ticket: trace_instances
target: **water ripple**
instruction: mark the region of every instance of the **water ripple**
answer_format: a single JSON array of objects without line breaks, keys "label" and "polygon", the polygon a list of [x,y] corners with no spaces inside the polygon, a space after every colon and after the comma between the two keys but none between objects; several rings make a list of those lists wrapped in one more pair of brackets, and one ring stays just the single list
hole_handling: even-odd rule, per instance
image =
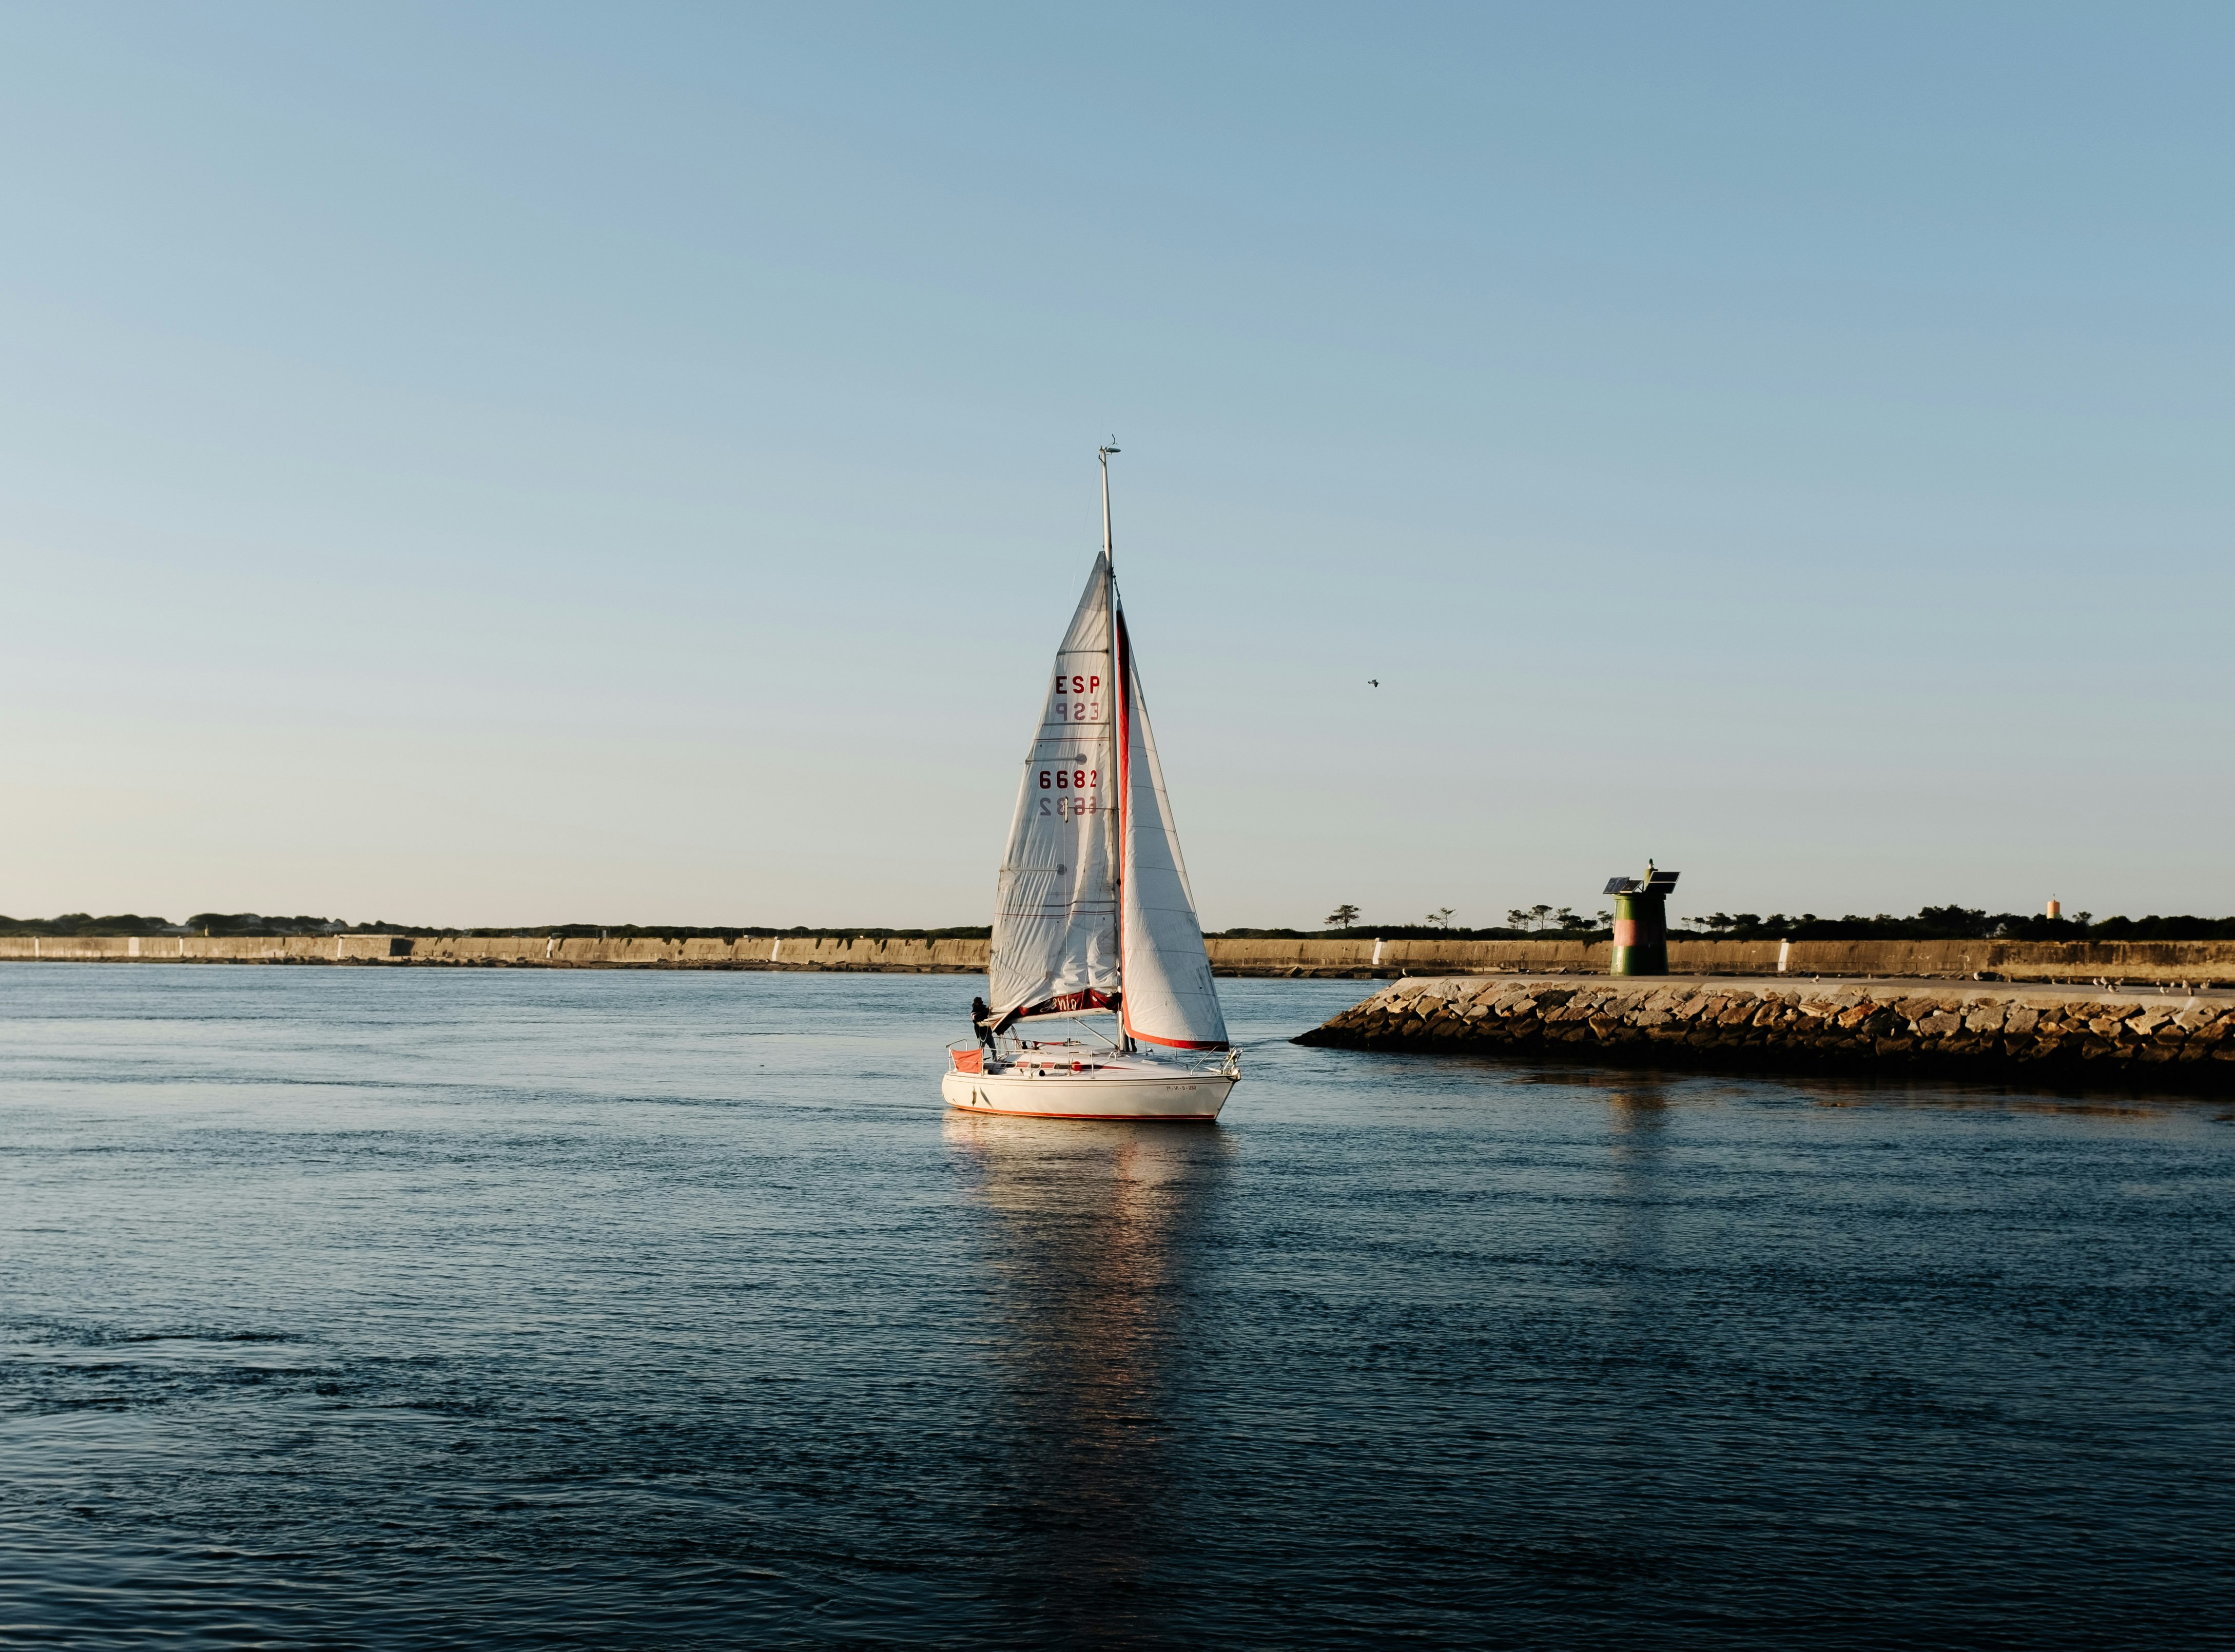
[{"label": "water ripple", "polygon": [[935,1070],[973,985],[958,978],[6,966],[0,999],[0,1644],[436,1648],[858,1646],[2059,1647],[2223,1645],[2235,1500],[2226,1484],[2235,1144],[2218,1107],[1935,1087],[1657,1076],[1300,1050],[1282,1039],[1357,996],[1352,983],[1227,982],[1248,1076],[1218,1129],[1067,1124],[943,1113]]}]

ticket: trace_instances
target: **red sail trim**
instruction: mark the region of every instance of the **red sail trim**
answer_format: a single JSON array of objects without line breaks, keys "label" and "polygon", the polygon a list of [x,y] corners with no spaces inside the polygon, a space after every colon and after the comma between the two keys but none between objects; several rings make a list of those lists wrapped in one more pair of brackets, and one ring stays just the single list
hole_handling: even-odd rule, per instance
[{"label": "red sail trim", "polygon": [[1074,1013],[1094,1009],[1117,1009],[1122,1001],[1122,993],[1107,993],[1096,989],[1085,989],[1079,992],[1055,996],[1037,1003],[1020,1006],[1003,1019],[1003,1026],[1011,1020],[1035,1016]]},{"label": "red sail trim", "polygon": [[1203,1041],[1188,1041],[1161,1039],[1134,1032],[1128,1025],[1127,1032],[1138,1041],[1176,1049],[1209,1051],[1227,1050],[1232,1047],[1229,1042]]},{"label": "red sail trim", "polygon": [[1122,1003],[1122,993],[1106,993],[1096,989],[1087,989],[1076,993],[1055,996],[1039,1002],[1018,1006],[995,1020],[993,1029],[996,1033],[1006,1032],[1018,1021],[1036,1017],[1075,1014],[1095,1010],[1118,1011]]},{"label": "red sail trim", "polygon": [[1052,1119],[1093,1122],[1216,1124],[1216,1114],[1203,1112],[1166,1114],[1030,1111],[1004,1107],[981,1107],[949,1101],[948,1105],[965,1115]]},{"label": "red sail trim", "polygon": [[[1121,991],[1126,971],[1126,932],[1124,920],[1124,894],[1127,874],[1127,845],[1131,820],[1130,800],[1130,639],[1121,609],[1115,600],[1114,580],[1111,606],[1113,693],[1117,718],[1115,732],[1118,758],[1116,836],[1114,844],[1117,960]],[[1130,1039],[1137,1037],[1120,1000],[1120,1029]]]}]

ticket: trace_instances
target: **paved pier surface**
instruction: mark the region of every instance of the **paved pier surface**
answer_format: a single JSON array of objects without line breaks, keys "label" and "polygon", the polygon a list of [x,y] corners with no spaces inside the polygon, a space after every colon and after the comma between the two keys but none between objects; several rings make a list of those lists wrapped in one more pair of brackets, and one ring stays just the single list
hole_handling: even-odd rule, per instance
[{"label": "paved pier surface", "polygon": [[2235,990],[1875,980],[1747,980],[1706,977],[1586,978],[1539,974],[1522,977],[1426,977],[1400,980],[1294,1041],[1337,1047],[1579,1059],[1594,1062],[1748,1071],[1799,1067],[1891,1076],[1930,1074],[2049,1084],[2192,1090],[2235,1094]]}]

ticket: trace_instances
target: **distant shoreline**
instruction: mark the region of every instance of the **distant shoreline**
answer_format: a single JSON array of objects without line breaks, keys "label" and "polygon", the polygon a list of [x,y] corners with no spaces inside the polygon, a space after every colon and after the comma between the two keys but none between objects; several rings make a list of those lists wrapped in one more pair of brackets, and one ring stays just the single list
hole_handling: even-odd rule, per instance
[{"label": "distant shoreline", "polygon": [[[666,968],[858,973],[983,974],[991,944],[984,938],[916,939],[813,936],[665,937],[491,936],[344,934],[285,936],[0,936],[0,962],[142,962],[583,968]],[[1677,974],[1890,979],[1911,978],[2083,983],[2103,981],[2172,986],[2235,986],[2235,941],[1707,941],[1671,937],[1669,966]],[[1367,980],[1428,974],[1604,974],[1612,951],[1608,942],[1570,940],[1526,941],[1262,939],[1212,937],[1205,941],[1214,974],[1229,976]]]}]

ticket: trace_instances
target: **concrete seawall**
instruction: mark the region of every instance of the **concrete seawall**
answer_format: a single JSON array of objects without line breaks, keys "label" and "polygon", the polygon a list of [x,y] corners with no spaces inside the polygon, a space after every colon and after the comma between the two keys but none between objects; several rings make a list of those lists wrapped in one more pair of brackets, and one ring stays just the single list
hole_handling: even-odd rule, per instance
[{"label": "concrete seawall", "polygon": [[[283,937],[0,937],[0,961],[346,963],[566,967],[662,967],[976,974],[986,969],[988,943],[982,940],[853,940],[802,937],[675,940],[351,934]],[[1971,941],[1779,942],[1679,940],[1670,942],[1671,971],[1690,975],[1975,979],[2076,982],[2112,981],[2235,985],[2235,941],[2050,943]],[[1570,941],[1376,941],[1209,939],[1213,969],[1227,975],[1364,979],[1432,974],[1604,974],[1609,946]]]},{"label": "concrete seawall", "polygon": [[732,943],[718,938],[568,938],[531,936],[410,937],[373,934],[274,937],[0,937],[0,961],[332,963],[568,967],[678,967],[954,973],[982,973],[986,964],[987,941],[744,937]]},{"label": "concrete seawall", "polygon": [[1498,980],[1451,977],[1408,979],[1387,987],[1294,1042],[1343,1048],[1575,1059],[1599,1064],[1749,1071],[1809,1068],[1859,1075],[1957,1077],[2010,1082],[2235,1093],[2235,992],[2186,993],[2002,983],[1929,986],[1912,981],[1734,982],[1727,979],[1620,978],[1595,982],[1540,975]]}]

